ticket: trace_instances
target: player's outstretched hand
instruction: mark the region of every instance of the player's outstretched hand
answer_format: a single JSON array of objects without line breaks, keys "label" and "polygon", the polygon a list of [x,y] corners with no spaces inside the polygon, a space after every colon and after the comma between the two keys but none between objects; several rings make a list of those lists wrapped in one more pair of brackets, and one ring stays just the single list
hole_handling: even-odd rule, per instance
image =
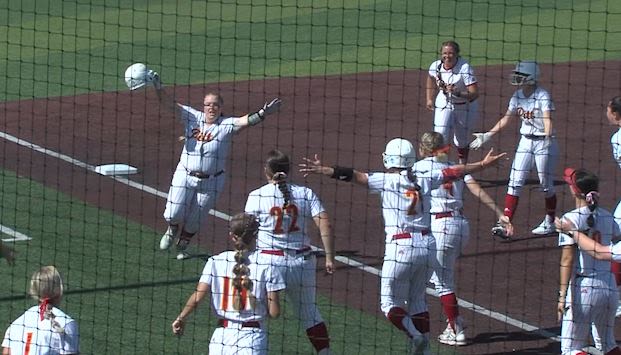
[{"label": "player's outstretched hand", "polygon": [[260,113],[261,111],[263,115],[268,115],[270,114],[278,111],[283,101],[279,98],[275,98],[270,101],[266,102],[260,110]]},{"label": "player's outstretched hand", "polygon": [[515,233],[513,224],[511,222],[508,216],[504,216],[500,217],[498,222],[505,228],[505,232],[506,236],[510,238],[514,236]]},{"label": "player's outstretched hand", "polygon": [[493,153],[494,149],[492,148],[491,147],[489,151],[483,160],[481,160],[481,163],[483,167],[485,167],[497,164],[500,160],[501,159],[507,155],[507,153],[505,152],[498,154],[494,155]]},{"label": "player's outstretched hand", "polygon": [[327,174],[326,169],[331,169],[328,167],[322,166],[318,154],[315,154],[313,159],[305,158],[301,158],[306,162],[299,164],[300,169],[298,170],[304,174],[304,178],[311,174]]},{"label": "player's outstretched hand", "polygon": [[474,133],[475,139],[470,143],[469,147],[472,149],[477,150],[481,148],[484,144],[490,140],[493,135],[494,134],[490,132],[486,132],[484,133]]},{"label": "player's outstretched hand", "polygon": [[185,323],[185,321],[180,319],[181,318],[177,318],[172,324],[172,330],[174,334],[179,336],[183,335]]}]

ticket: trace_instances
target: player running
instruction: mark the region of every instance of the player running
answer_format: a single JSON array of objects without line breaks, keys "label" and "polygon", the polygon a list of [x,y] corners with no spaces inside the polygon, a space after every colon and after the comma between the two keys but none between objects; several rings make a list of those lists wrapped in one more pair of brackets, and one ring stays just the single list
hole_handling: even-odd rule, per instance
[{"label": "player running", "polygon": [[274,266],[279,269],[286,279],[287,288],[285,292],[293,308],[293,312],[301,322],[311,343],[318,354],[330,354],[330,341],[327,328],[316,304],[316,258],[312,250],[306,226],[311,218],[319,230],[326,254],[325,267],[327,273],[332,274],[334,270],[334,240],[328,216],[320,200],[312,190],[306,187],[288,182],[291,161],[288,156],[277,150],[273,150],[268,153],[264,169],[268,183],[251,192],[246,202],[245,211],[256,215],[260,223],[257,246],[264,262]]},{"label": "player running", "polygon": [[167,230],[160,240],[160,249],[167,251],[175,241],[178,259],[184,259],[189,256],[186,251],[191,239],[198,231],[207,214],[215,205],[217,198],[225,183],[225,170],[234,135],[246,127],[258,125],[267,115],[278,112],[282,101],[277,98],[267,102],[256,112],[239,117],[225,116],[222,110],[224,103],[223,97],[217,93],[207,93],[203,99],[203,111],[198,110],[180,103],[163,88],[157,73],[150,71],[150,76],[162,105],[178,115],[185,126],[183,151],[173,176],[167,199],[164,218],[168,224]]},{"label": "player running", "polygon": [[[519,61],[512,74],[511,84],[518,87],[511,98],[505,115],[487,132],[474,134],[476,138],[469,146],[473,149],[478,149],[509,123],[513,119],[522,119],[520,131],[521,136],[512,165],[507,193],[505,198],[504,209],[504,215],[512,221],[518,204],[520,194],[529,173],[535,164],[541,186],[544,193],[546,214],[542,222],[531,231],[536,235],[547,235],[554,232],[554,220],[557,200],[553,183],[554,171],[559,155],[552,118],[552,113],[555,109],[551,96],[545,89],[538,85],[540,72],[538,64],[533,61]],[[504,238],[512,236],[498,223],[492,230],[494,234]]]},{"label": "player running", "polygon": [[[467,341],[463,321],[459,314],[455,285],[454,270],[456,261],[469,240],[469,223],[464,214],[464,188],[467,187],[470,192],[479,198],[482,203],[494,211],[507,230],[512,230],[512,226],[508,218],[504,216],[502,211],[471,175],[467,174],[463,178],[447,182],[423,195],[423,200],[431,200],[424,206],[431,215],[430,227],[436,242],[436,256],[438,269],[434,271],[431,281],[435,286],[436,292],[440,299],[444,313],[447,317],[447,326],[443,333],[438,336],[438,341],[448,345],[466,345]],[[431,177],[438,170],[443,170],[451,167],[455,164],[448,161],[448,153],[449,146],[445,145],[443,137],[440,133],[430,132],[422,135],[419,145],[419,153],[422,159],[415,163],[412,169],[418,178]]]},{"label": "player running", "polygon": [[368,188],[370,192],[380,195],[385,229],[385,252],[381,275],[380,307],[389,321],[409,337],[412,351],[417,354],[429,352],[428,334],[430,330],[429,316],[425,295],[426,284],[436,266],[435,250],[436,243],[429,229],[430,217],[423,205],[430,202],[423,200],[433,187],[459,178],[465,174],[482,169],[496,162],[506,154],[493,155],[491,150],[482,161],[466,165],[457,165],[441,170],[435,170],[425,177],[416,176],[411,169],[417,159],[413,145],[407,139],[395,138],[388,143],[383,154],[383,162],[387,172],[364,173],[354,169],[338,166],[331,167],[323,166],[317,154],[313,159],[304,158],[305,163],[300,164],[300,171],[306,174],[322,174],[338,180],[354,182]]},{"label": "player running", "polygon": [[172,332],[177,335],[183,335],[187,318],[208,294],[211,294],[211,304],[218,318],[218,326],[212,335],[209,347],[209,354],[268,354],[268,335],[266,319],[279,317],[280,311],[279,294],[285,287],[284,278],[276,268],[267,263],[261,262],[259,252],[255,250],[259,223],[253,215],[241,213],[231,218],[229,235],[235,247],[235,251],[226,251],[210,258],[204,268],[195,292],[189,298],[184,308],[172,324]]},{"label": "player running", "polygon": [[67,314],[58,308],[61,302],[64,292],[63,281],[59,272],[54,266],[44,266],[33,274],[28,292],[31,297],[38,301],[38,305],[32,307],[25,311],[21,316],[11,323],[5,334],[2,344],[2,355],[41,354],[79,354],[79,334],[77,322]]},{"label": "player running", "polygon": [[557,310],[559,321],[562,321],[561,334],[561,354],[579,354],[588,344],[592,326],[599,338],[597,343],[606,355],[620,355],[621,351],[617,346],[614,334],[615,312],[619,296],[609,262],[600,260],[589,255],[593,249],[581,239],[589,239],[609,245],[613,239],[621,237],[621,232],[611,213],[598,205],[599,195],[599,178],[594,174],[584,169],[575,170],[567,167],[564,173],[564,180],[568,183],[577,207],[556,220],[556,225],[562,233],[559,233],[559,244],[562,248],[560,267],[560,286]]}]

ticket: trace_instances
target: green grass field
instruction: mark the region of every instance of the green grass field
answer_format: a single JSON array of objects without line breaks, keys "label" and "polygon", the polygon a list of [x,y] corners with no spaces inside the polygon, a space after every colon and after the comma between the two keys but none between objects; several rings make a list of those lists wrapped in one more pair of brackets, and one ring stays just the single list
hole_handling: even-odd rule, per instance
[{"label": "green grass field", "polygon": [[0,100],[67,95],[97,91],[125,90],[120,76],[131,62],[146,62],[161,73],[164,82],[180,84],[257,79],[268,77],[305,76],[424,68],[437,56],[438,46],[443,40],[454,38],[462,45],[464,55],[476,66],[514,61],[520,58],[535,58],[542,62],[598,60],[613,60],[621,58],[621,3],[613,0],[593,0],[580,2],[569,0],[541,1],[534,0],[410,1],[368,0],[290,0],[157,1],[137,0],[126,2],[114,0],[69,1],[7,0],[0,3],[0,76],[7,78],[0,88]]},{"label": "green grass field", "polygon": [[[454,1],[322,0],[124,1],[116,0],[67,1],[59,0],[0,0],[0,78],[0,101],[50,97],[127,89],[120,77],[131,62],[145,62],[161,73],[165,84],[187,84],[283,77],[349,74],[361,72],[426,68],[437,56],[439,42],[454,38],[461,44],[463,54],[476,66],[512,62],[520,58],[535,58],[542,62],[621,60],[621,2],[614,0],[585,1],[491,0]],[[0,318],[5,326],[33,302],[24,296],[29,275],[40,265],[54,264],[64,273],[68,292],[63,306],[70,314],[79,315],[83,354],[196,354],[205,353],[215,321],[206,302],[194,317],[186,335],[180,339],[173,337],[168,327],[193,289],[203,264],[201,260],[178,262],[156,251],[157,232],[76,200],[7,171],[0,171],[0,223],[33,237],[32,241],[16,244],[19,260],[13,269],[0,264]],[[403,353],[406,339],[383,319],[320,299],[320,305],[330,328],[336,354]],[[311,353],[311,348],[297,322],[286,315],[270,325],[273,354]]]}]

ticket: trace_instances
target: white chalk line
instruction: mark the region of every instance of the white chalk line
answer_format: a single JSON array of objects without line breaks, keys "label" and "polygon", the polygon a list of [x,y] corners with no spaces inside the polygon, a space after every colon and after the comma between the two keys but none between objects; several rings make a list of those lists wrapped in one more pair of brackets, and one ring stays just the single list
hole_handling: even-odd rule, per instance
[{"label": "white chalk line", "polygon": [[9,236],[12,238],[3,238],[2,241],[4,242],[8,242],[27,241],[32,239],[32,238],[9,227],[2,225],[0,225],[0,234],[4,234]]},{"label": "white chalk line", "polygon": [[[459,306],[469,309],[477,313],[528,332],[532,332],[555,341],[560,341],[560,337],[548,331],[529,324],[501,313],[496,312],[462,299],[458,299]],[[71,157],[43,147],[11,135],[4,132],[0,132],[0,137],[19,145],[61,160],[95,173],[95,166],[83,162]],[[152,187],[133,181],[126,177],[118,176],[105,176],[144,192],[166,199],[168,194]],[[350,258],[343,256],[336,256],[335,259],[344,264],[377,276],[381,275],[380,269],[365,264]],[[228,221],[233,217],[225,213],[211,209],[209,213],[221,219]],[[434,289],[427,288],[426,293],[432,296],[437,297]],[[317,251],[323,251],[323,249],[313,246],[313,249]]]}]

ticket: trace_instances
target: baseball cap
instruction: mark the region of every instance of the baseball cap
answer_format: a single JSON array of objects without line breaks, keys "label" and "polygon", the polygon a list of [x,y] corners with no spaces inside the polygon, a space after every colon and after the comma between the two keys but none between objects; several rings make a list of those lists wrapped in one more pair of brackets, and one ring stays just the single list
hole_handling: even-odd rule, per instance
[{"label": "baseball cap", "polygon": [[576,183],[576,176],[575,178],[576,169],[568,167],[566,169],[565,167],[563,178],[566,183],[570,185],[571,188],[574,193],[583,193]]}]

